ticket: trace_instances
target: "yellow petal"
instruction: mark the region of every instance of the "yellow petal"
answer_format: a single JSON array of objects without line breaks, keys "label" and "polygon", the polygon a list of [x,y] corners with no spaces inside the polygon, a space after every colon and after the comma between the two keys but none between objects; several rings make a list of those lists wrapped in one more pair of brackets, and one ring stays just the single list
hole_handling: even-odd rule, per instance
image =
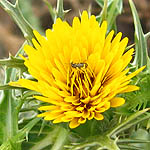
[{"label": "yellow petal", "polygon": [[84,21],[88,21],[88,15],[87,11],[83,11],[82,14],[81,19],[81,23],[86,22]]},{"label": "yellow petal", "polygon": [[62,75],[65,80],[66,80],[67,72],[64,67],[62,63],[61,65],[61,62],[59,60],[55,59],[54,60],[54,61],[58,69]]},{"label": "yellow petal", "polygon": [[81,58],[80,51],[78,47],[74,47],[72,52],[71,55],[71,62],[74,63],[80,63],[81,62]]},{"label": "yellow petal", "polygon": [[118,107],[124,104],[125,103],[125,99],[123,98],[118,97],[114,97],[114,98],[110,100],[110,106],[113,107]]},{"label": "yellow petal", "polygon": [[85,123],[86,122],[86,118],[81,118],[83,117],[79,118],[78,122],[81,124]]},{"label": "yellow petal", "polygon": [[41,47],[37,41],[36,41],[33,37],[32,42],[37,50],[41,49]]},{"label": "yellow petal", "polygon": [[78,17],[74,17],[73,22],[73,27],[74,29],[78,29],[80,26],[80,21]]},{"label": "yellow petal", "polygon": [[120,59],[123,54],[128,43],[128,38],[126,37],[122,40],[121,41],[119,44],[119,46],[116,56],[114,58],[112,63],[113,63],[119,59],[119,57]]},{"label": "yellow petal", "polygon": [[107,21],[103,21],[101,27],[100,26],[101,32],[101,38],[100,39],[102,40],[100,40],[103,48],[104,45],[106,32],[107,30]]},{"label": "yellow petal", "polygon": [[129,85],[125,87],[127,88],[126,89],[122,91],[122,93],[135,91],[141,89],[137,86],[133,85]]},{"label": "yellow petal", "polygon": [[45,102],[56,105],[60,105],[63,104],[58,101],[53,99],[52,99],[41,96],[32,96],[35,98],[41,101]]},{"label": "yellow petal", "polygon": [[115,37],[112,42],[112,44],[111,48],[112,48],[116,45],[119,45],[120,39],[121,41],[122,33],[120,31]]},{"label": "yellow petal", "polygon": [[126,80],[129,80],[135,76],[145,68],[147,66],[144,66],[140,68],[139,69],[132,73],[127,76]]},{"label": "yellow petal", "polygon": [[44,39],[44,37],[39,34],[36,30],[33,30],[33,32],[39,43],[42,44]]},{"label": "yellow petal", "polygon": [[25,79],[20,79],[16,82],[10,82],[9,85],[19,87],[24,87],[31,90],[38,91],[37,86],[38,88],[38,83],[37,82]]},{"label": "yellow petal", "polygon": [[72,120],[72,117],[65,116],[60,119],[64,122],[68,122]]},{"label": "yellow petal", "polygon": [[82,116],[84,118],[88,118],[90,116],[90,112],[88,110],[84,110]]},{"label": "yellow petal", "polygon": [[70,129],[71,128],[75,128],[79,126],[81,124],[78,122],[79,118],[73,118],[71,122],[69,124]]},{"label": "yellow petal", "polygon": [[51,114],[51,112],[43,112],[45,113],[38,114],[37,117],[44,117]]},{"label": "yellow petal", "polygon": [[90,112],[90,116],[89,114],[88,120],[90,120],[94,118],[95,113],[94,112]]},{"label": "yellow petal", "polygon": [[59,106],[51,105],[49,106],[42,106],[37,109],[42,110],[50,110],[59,109],[60,107]]},{"label": "yellow petal", "polygon": [[129,64],[132,58],[132,57],[134,50],[133,48],[129,50],[122,56],[122,58],[124,62],[124,64],[122,68],[123,69]]},{"label": "yellow petal", "polygon": [[104,118],[104,116],[102,114],[95,112],[94,118],[97,120],[103,120]]},{"label": "yellow petal", "polygon": [[69,112],[65,112],[65,115],[69,117],[69,118],[76,117],[80,117],[82,114],[80,112],[76,111],[67,111]]},{"label": "yellow petal", "polygon": [[90,99],[89,95],[88,97],[84,99],[81,99],[79,100],[85,104],[89,103]]},{"label": "yellow petal", "polygon": [[102,106],[106,109],[104,110],[108,110],[110,107],[110,102],[105,102],[104,106]]},{"label": "yellow petal", "polygon": [[[62,116],[63,114],[64,116],[63,111],[59,110],[54,111],[50,112],[50,114],[45,115],[44,120],[53,120],[58,118]],[[39,114],[38,118],[40,116]]]},{"label": "yellow petal", "polygon": [[54,123],[58,123],[62,122],[62,117],[65,115],[63,114],[59,115],[53,122]]},{"label": "yellow petal", "polygon": [[55,80],[60,80],[60,81],[65,83],[66,82],[65,78],[64,78],[59,70],[55,68],[53,68],[52,71],[53,77],[54,75]]}]

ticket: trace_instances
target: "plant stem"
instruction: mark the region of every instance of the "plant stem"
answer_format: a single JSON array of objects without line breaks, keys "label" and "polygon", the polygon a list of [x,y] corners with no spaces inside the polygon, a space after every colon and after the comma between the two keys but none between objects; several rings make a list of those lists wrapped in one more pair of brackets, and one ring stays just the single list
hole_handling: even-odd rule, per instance
[{"label": "plant stem", "polygon": [[26,20],[23,16],[21,11],[20,10],[19,5],[17,0],[15,5],[14,5],[9,2],[6,0],[1,0],[0,2],[0,6],[10,15],[19,27],[21,30],[24,36],[30,44],[32,42],[32,38],[34,38],[33,30],[31,26]]},{"label": "plant stem", "polygon": [[[0,128],[1,138],[0,142],[3,143],[9,141],[9,139],[10,139],[17,134],[18,130],[18,114],[15,108],[16,108],[17,103],[16,100],[12,95],[12,90],[3,90],[2,93],[0,100]],[[4,83],[6,84],[10,81],[11,73],[12,69],[9,68],[9,70],[7,67],[5,75],[5,79]],[[21,148],[21,147],[20,143],[17,143],[17,141],[20,139],[18,139],[15,141],[16,143],[13,143],[17,149],[15,150],[20,150]]]}]

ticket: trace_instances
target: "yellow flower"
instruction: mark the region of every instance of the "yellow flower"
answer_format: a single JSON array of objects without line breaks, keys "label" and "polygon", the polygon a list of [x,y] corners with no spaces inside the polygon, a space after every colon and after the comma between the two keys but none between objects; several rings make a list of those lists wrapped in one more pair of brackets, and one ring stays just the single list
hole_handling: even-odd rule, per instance
[{"label": "yellow flower", "polygon": [[100,27],[94,16],[88,17],[87,11],[83,11],[81,18],[81,22],[77,16],[73,20],[73,25],[71,26],[66,22],[61,21],[61,19],[57,19],[52,30],[46,30],[46,37],[41,36],[37,31],[33,31],[37,41],[33,38],[33,43],[34,47],[26,45],[24,49],[29,58],[21,57],[25,60],[25,64],[29,72],[37,81],[33,81],[25,79],[21,79],[17,82],[10,83],[10,85],[18,85],[38,92],[42,94],[42,96],[33,96],[37,99],[47,103],[47,106],[40,107],[39,110],[46,111],[38,115],[38,117],[44,117],[45,120],[53,120],[53,123],[69,122],[69,128],[75,128],[89,120],[93,119],[100,120],[104,119],[102,113],[109,109],[111,107],[117,107],[122,105],[126,102],[123,98],[115,96],[118,94],[138,90],[139,87],[132,85],[127,85],[130,83],[130,79],[144,69],[144,66],[133,73],[126,75],[129,71],[127,67],[131,60],[134,49],[133,48],[124,53],[126,47],[128,42],[128,38],[121,39],[122,33],[118,33],[113,39],[114,31],[111,31],[106,37],[107,23],[105,20]]}]

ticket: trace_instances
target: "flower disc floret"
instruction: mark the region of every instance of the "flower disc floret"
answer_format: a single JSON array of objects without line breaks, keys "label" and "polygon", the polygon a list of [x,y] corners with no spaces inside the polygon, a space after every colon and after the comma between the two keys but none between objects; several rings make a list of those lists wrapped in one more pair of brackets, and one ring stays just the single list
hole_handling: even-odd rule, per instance
[{"label": "flower disc floret", "polygon": [[133,48],[125,52],[126,47],[128,42],[128,38],[121,39],[122,33],[119,32],[113,39],[114,31],[111,31],[106,37],[107,23],[105,20],[100,27],[94,15],[89,17],[87,12],[83,11],[80,22],[78,17],[74,17],[72,27],[67,22],[57,19],[52,30],[46,30],[46,37],[42,36],[36,31],[33,32],[36,38],[32,40],[34,47],[26,45],[24,49],[29,58],[21,57],[25,60],[25,64],[29,72],[37,81],[33,81],[25,79],[21,79],[16,83],[9,83],[12,85],[18,85],[38,92],[42,94],[42,96],[33,96],[37,99],[47,103],[47,106],[41,106],[38,110],[45,111],[37,116],[40,117],[44,117],[45,120],[53,120],[53,123],[69,122],[70,128],[75,128],[89,120],[93,119],[100,120],[104,119],[103,113],[112,107],[117,107],[123,105],[125,102],[124,98],[116,96],[121,93],[134,91],[140,88],[134,85],[129,85],[130,79],[144,69],[143,67],[128,75],[129,70],[127,66],[131,61],[134,50]]}]

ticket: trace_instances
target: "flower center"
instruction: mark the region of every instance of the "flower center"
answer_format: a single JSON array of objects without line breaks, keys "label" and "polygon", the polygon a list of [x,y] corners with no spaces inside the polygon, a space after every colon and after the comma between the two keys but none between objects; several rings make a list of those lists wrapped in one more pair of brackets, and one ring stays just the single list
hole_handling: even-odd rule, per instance
[{"label": "flower center", "polygon": [[68,81],[67,83],[70,88],[70,93],[71,91],[72,96],[76,96],[83,99],[88,97],[90,93],[90,91],[92,88],[92,84],[94,80],[94,75],[92,71],[88,65],[87,63],[71,63],[70,69],[69,72]]}]

